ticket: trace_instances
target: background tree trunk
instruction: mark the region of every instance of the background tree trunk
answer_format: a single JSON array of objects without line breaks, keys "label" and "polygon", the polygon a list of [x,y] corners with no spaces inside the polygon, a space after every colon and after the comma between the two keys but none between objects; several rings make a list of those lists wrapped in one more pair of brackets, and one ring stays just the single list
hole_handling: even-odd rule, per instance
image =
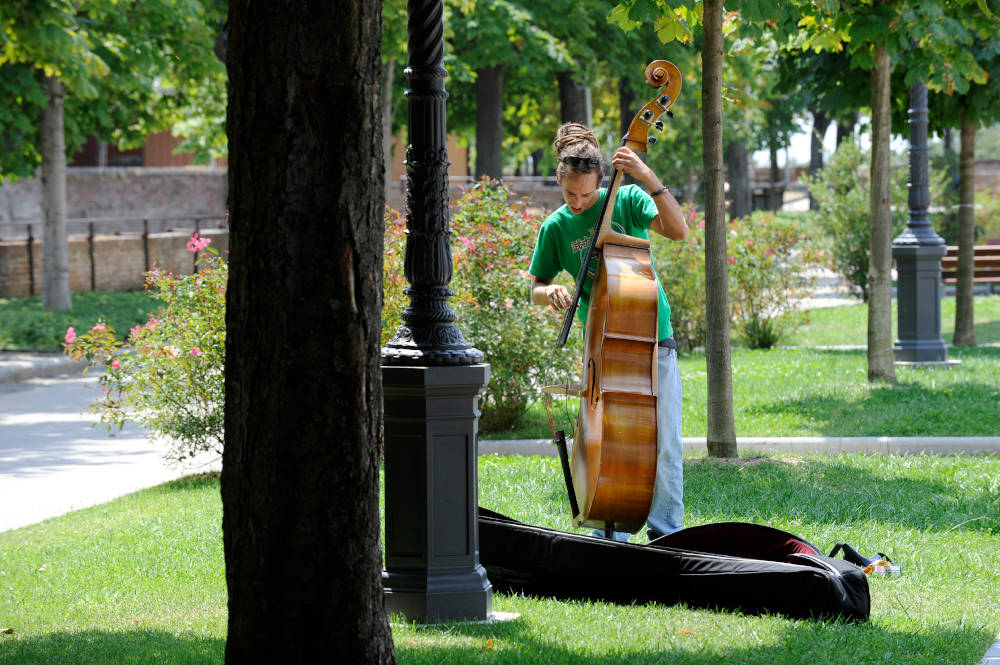
[{"label": "background tree trunk", "polygon": [[953,344],[957,346],[978,346],[974,328],[974,306],[973,283],[975,231],[974,202],[975,185],[974,180],[976,123],[967,121],[967,111],[962,112],[959,175],[960,200],[958,217],[959,225],[955,325]]},{"label": "background tree trunk", "polygon": [[231,3],[228,60],[230,91],[227,125],[229,142],[230,276],[227,297],[225,443],[222,474],[223,534],[229,604],[226,663],[394,663],[394,650],[384,605],[378,504],[381,408],[380,356],[383,219],[383,175],[380,105],[380,4],[374,0],[352,0],[342,3],[301,0],[283,3]]},{"label": "background tree trunk", "polygon": [[731,139],[726,149],[726,169],[728,174],[730,201],[729,212],[732,220],[750,215],[752,208],[752,193],[750,189],[750,183],[747,150],[744,142],[736,139]]},{"label": "background tree trunk", "polygon": [[475,173],[477,177],[485,175],[498,180],[502,178],[503,162],[502,142],[503,138],[503,89],[505,70],[504,64],[476,70],[476,160]]},{"label": "background tree trunk", "polygon": [[[824,164],[823,149],[824,138],[831,121],[830,117],[823,111],[819,110],[811,110],[813,117],[813,128],[811,133],[810,148],[810,166],[809,170],[810,176],[815,176],[822,169]],[[810,195],[810,210],[818,210],[819,206],[818,202]]]},{"label": "background tree trunk", "polygon": [[66,221],[66,161],[63,112],[66,91],[58,77],[41,75],[41,85],[47,100],[47,106],[42,110],[40,119],[41,179],[41,203],[43,218],[42,301],[46,310],[63,311],[71,309],[69,254]]},{"label": "background tree trunk", "polygon": [[382,145],[385,176],[385,185],[384,198],[386,203],[390,202],[392,189],[399,184],[392,181],[392,146],[393,94],[394,74],[397,60],[390,58],[385,65],[383,77],[382,110]]},{"label": "background tree trunk", "polygon": [[728,283],[726,249],[726,227],[722,161],[723,146],[721,100],[723,36],[722,27],[723,11],[722,0],[704,0],[703,82],[702,94],[704,186],[706,229],[706,302],[707,333],[706,348],[707,370],[707,446],[709,455],[716,457],[737,457],[733,408],[731,360],[729,338]]},{"label": "background tree trunk", "polygon": [[620,114],[619,133],[619,137],[624,136],[628,133],[629,128],[634,117],[639,108],[636,104],[637,95],[624,77],[618,80],[618,91]]},{"label": "background tree trunk", "polygon": [[776,139],[772,138],[769,142],[769,158],[770,162],[769,175],[769,185],[767,199],[767,209],[773,211],[780,210],[783,200],[783,189],[779,190],[779,184],[782,179],[778,161],[778,147]]},{"label": "background tree trunk", "polygon": [[562,123],[575,122],[590,126],[591,122],[587,106],[587,89],[585,85],[572,78],[573,71],[564,71],[557,74]]},{"label": "background tree trunk", "polygon": [[838,118],[836,126],[836,147],[839,147],[844,140],[853,139],[854,135],[854,130],[857,122],[858,112],[853,112],[848,116]]},{"label": "background tree trunk", "polygon": [[875,54],[875,62],[872,73],[872,125],[870,250],[867,348],[869,381],[895,381],[894,354],[892,346],[891,271],[892,264],[891,247],[890,169],[891,91],[890,83],[891,69],[890,57],[885,47],[877,47]]}]

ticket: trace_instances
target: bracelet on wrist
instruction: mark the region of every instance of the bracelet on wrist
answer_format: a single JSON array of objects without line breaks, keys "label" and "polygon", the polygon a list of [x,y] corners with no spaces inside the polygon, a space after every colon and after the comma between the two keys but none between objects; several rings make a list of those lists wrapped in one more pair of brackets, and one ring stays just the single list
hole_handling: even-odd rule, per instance
[{"label": "bracelet on wrist", "polygon": [[663,186],[650,194],[651,197],[655,197],[667,191],[667,187]]}]

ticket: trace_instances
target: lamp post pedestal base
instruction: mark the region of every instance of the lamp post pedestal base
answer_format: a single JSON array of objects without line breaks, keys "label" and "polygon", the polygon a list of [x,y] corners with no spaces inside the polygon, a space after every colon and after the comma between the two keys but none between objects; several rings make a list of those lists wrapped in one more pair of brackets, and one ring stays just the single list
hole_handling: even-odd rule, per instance
[{"label": "lamp post pedestal base", "polygon": [[384,401],[386,565],[383,575],[386,610],[420,623],[447,620],[487,620],[492,610],[492,587],[479,560],[478,543],[477,450],[478,395],[489,379],[489,364],[417,367],[382,365]]}]

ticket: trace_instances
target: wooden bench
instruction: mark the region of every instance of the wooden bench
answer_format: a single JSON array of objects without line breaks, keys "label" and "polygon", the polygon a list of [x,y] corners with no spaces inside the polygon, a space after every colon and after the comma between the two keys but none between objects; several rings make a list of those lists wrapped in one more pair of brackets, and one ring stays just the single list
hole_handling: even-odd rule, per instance
[{"label": "wooden bench", "polygon": [[[1000,245],[976,245],[974,249],[974,265],[973,280],[974,284],[983,284],[990,285],[990,292],[994,289],[994,285],[1000,284]],[[946,253],[942,260],[942,282],[946,285],[956,285],[957,278],[958,246],[948,246]]]}]

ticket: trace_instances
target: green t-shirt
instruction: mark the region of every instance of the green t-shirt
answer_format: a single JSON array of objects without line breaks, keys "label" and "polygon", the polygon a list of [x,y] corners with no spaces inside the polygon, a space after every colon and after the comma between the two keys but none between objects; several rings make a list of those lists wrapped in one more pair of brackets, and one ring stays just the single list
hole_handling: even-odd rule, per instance
[{"label": "green t-shirt", "polygon": [[[579,272],[580,265],[589,245],[608,191],[602,188],[599,201],[577,216],[573,214],[565,204],[549,216],[541,227],[528,272],[534,277],[547,280],[554,279],[564,269],[575,280]],[[654,201],[638,186],[630,185],[619,188],[612,217],[612,230],[625,235],[648,239],[648,230],[652,221],[659,214]],[[671,337],[673,332],[670,320],[670,307],[664,291],[657,276],[657,284],[659,296],[658,311],[658,331],[660,340]],[[580,323],[585,325],[590,292],[596,270],[596,256],[590,264],[577,313]]]}]

